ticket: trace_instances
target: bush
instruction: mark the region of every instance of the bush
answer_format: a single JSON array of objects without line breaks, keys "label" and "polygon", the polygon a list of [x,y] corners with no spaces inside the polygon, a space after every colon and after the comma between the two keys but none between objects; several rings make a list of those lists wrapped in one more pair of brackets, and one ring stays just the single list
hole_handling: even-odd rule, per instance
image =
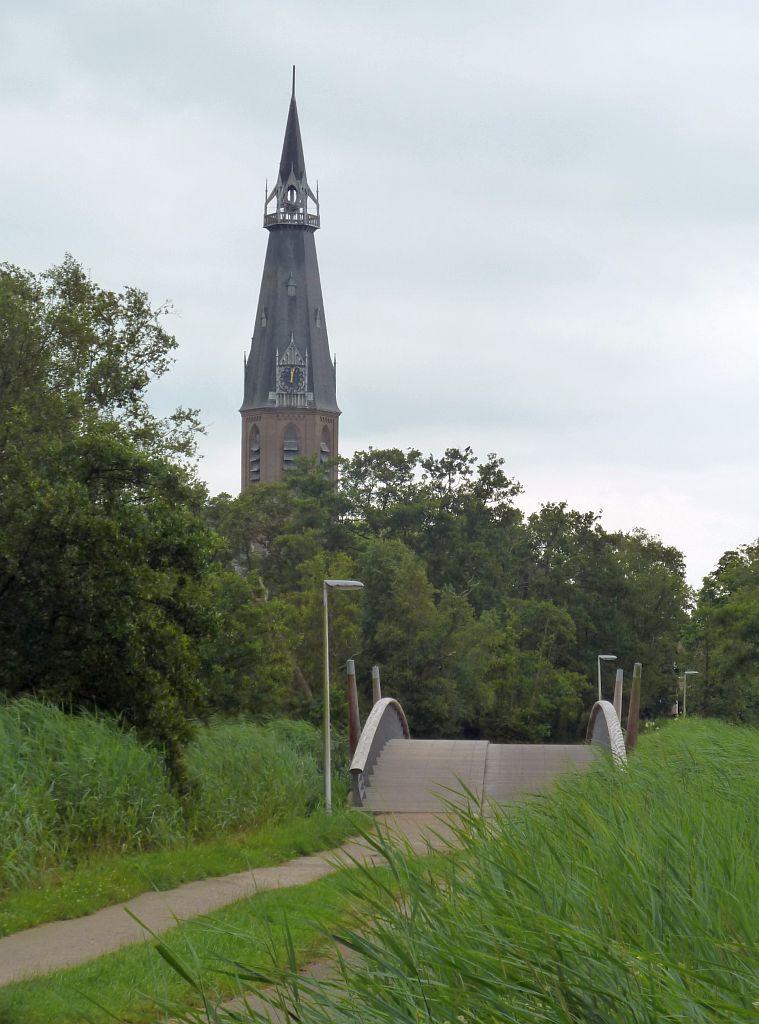
[{"label": "bush", "polygon": [[158,753],[140,744],[132,732],[120,731],[111,721],[88,714],[73,717],[29,697],[0,705],[0,886],[16,885],[31,878],[47,863],[65,863],[88,849],[101,845],[125,849],[141,849],[169,844],[181,834],[183,827],[180,804],[167,786],[165,771]]},{"label": "bush", "polygon": [[[70,715],[52,706],[27,697],[0,704],[0,889],[17,887],[34,879],[45,867],[69,865],[96,849],[141,850],[163,848],[185,840],[280,821],[309,813],[319,804],[322,789],[320,733],[305,722],[274,721],[263,726],[244,721],[218,721],[200,729],[185,753],[191,793],[182,802],[170,786],[160,752],[139,742],[134,732],[120,728],[111,718],[89,714]],[[337,744],[336,761],[345,767],[344,744]]]},{"label": "bush", "polygon": [[307,748],[313,748],[316,731],[305,723],[291,723],[303,727],[302,736],[293,730],[297,742],[292,741],[280,724],[266,727],[249,722],[214,723],[201,732],[188,748],[186,755],[188,776],[193,787],[189,824],[192,832],[204,835],[238,829],[247,824],[280,821],[290,817],[307,814],[318,804],[321,786],[321,773],[314,755]]}]

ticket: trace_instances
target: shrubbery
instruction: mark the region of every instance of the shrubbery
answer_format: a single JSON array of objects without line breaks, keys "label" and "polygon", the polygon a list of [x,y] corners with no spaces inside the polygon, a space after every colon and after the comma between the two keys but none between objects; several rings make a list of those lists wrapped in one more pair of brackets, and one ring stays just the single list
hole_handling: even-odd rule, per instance
[{"label": "shrubbery", "polygon": [[298,723],[309,736],[304,744],[292,743],[287,730],[274,726],[262,726],[247,722],[219,722],[199,732],[187,751],[188,774],[194,789],[190,802],[191,830],[198,834],[236,829],[253,821],[280,819],[313,811],[321,796],[322,776],[317,760],[319,747],[318,732],[306,723]]},{"label": "shrubbery", "polygon": [[[318,731],[304,722],[272,722],[264,726],[245,721],[213,723],[200,729],[186,752],[190,794],[181,801],[169,784],[166,769],[158,752],[140,743],[133,732],[120,729],[112,719],[90,715],[70,715],[28,697],[0,705],[0,888],[11,888],[32,880],[45,866],[72,863],[95,847],[134,850],[164,847],[194,837],[202,837],[306,814],[317,806],[321,797],[320,740]],[[337,750],[337,761],[344,761],[344,751]]]}]

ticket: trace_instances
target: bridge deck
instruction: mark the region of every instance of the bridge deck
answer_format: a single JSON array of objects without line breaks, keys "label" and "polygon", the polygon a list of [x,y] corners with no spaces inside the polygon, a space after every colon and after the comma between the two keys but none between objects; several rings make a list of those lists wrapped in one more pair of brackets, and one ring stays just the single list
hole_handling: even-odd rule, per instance
[{"label": "bridge deck", "polygon": [[538,791],[546,787],[558,774],[586,766],[594,756],[593,747],[586,745],[489,744],[484,789],[484,799],[499,802],[507,802]]},{"label": "bridge deck", "polygon": [[592,747],[585,745],[492,744],[486,741],[390,739],[385,745],[367,781],[366,805],[375,812],[424,812],[444,810],[447,803],[460,804],[467,801],[466,790],[478,801],[508,802],[541,790],[559,774],[565,771],[584,767],[594,756]]}]

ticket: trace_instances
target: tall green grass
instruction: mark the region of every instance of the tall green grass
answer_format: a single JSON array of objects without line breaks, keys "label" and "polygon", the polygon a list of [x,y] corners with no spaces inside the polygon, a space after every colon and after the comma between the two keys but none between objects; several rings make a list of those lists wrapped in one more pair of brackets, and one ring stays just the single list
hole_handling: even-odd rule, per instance
[{"label": "tall green grass", "polygon": [[[437,872],[402,850],[389,853],[401,896],[397,899],[368,871],[362,872],[359,912],[375,922],[367,932],[342,931],[337,937],[356,954],[332,985],[286,974],[276,999],[288,999],[301,1024],[402,1022],[552,1024],[707,1024],[759,1020],[759,786],[759,732],[713,723],[678,723],[644,740],[625,771],[601,762],[583,775],[565,779],[552,794],[486,823],[473,815],[460,829],[458,841],[464,848]],[[241,1011],[235,1021],[263,1020],[253,1012]]]},{"label": "tall green grass", "polygon": [[[321,796],[320,743],[318,731],[304,722],[273,722],[264,726],[245,721],[213,723],[201,729],[187,752],[187,769],[192,784],[190,797],[181,801],[171,789],[159,755],[111,720],[90,715],[70,715],[30,698],[0,704],[0,892],[30,883],[46,867],[72,864],[93,849],[133,851],[166,848],[190,838],[213,836],[250,826],[280,822],[309,813],[318,805]],[[336,752],[338,764],[344,759],[342,748]]]},{"label": "tall green grass", "polygon": [[315,808],[321,797],[322,776],[319,764],[319,740],[314,728],[303,722],[289,724],[295,728],[287,729],[277,722],[265,728],[249,723],[220,723],[202,731],[187,752],[188,773],[195,786],[194,797],[189,806],[191,830],[199,834],[236,829],[252,821],[282,820],[293,815],[308,813]]}]

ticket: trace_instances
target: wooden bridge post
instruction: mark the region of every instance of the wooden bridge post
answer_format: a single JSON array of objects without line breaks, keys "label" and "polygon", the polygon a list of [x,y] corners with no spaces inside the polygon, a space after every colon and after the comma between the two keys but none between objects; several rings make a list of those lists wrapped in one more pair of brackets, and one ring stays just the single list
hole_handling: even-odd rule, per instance
[{"label": "wooden bridge post", "polygon": [[623,669],[619,667],[616,671],[616,675],[614,691],[613,705],[621,724],[622,716],[622,705],[623,683]]},{"label": "wooden bridge post", "polygon": [[361,732],[361,727],[355,668],[355,662],[350,658],[346,664],[346,683],[348,710],[348,729],[349,751],[352,760],[356,750]]},{"label": "wooden bridge post", "polygon": [[378,665],[374,665],[372,668],[372,704],[376,705],[381,698],[380,670]]},{"label": "wooden bridge post", "polygon": [[634,663],[633,677],[627,721],[626,742],[626,747],[628,751],[632,750],[636,745],[638,734],[641,688],[642,663]]}]

